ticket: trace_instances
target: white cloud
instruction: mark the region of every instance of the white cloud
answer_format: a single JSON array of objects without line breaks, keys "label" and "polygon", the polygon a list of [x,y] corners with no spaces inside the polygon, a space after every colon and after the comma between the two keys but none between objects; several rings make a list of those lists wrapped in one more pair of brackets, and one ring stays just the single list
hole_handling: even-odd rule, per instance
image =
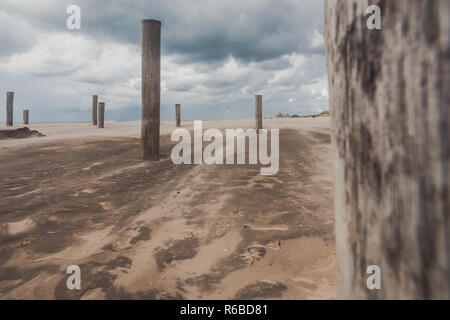
[{"label": "white cloud", "polygon": [[313,34],[310,37],[310,43],[309,47],[312,48],[322,48],[324,44],[324,38],[323,34],[318,31],[319,30],[314,30]]},{"label": "white cloud", "polygon": [[[163,17],[163,41],[170,43],[163,50],[161,65],[161,103],[170,107],[177,102],[187,106],[185,115],[200,108],[213,117],[219,117],[224,114],[239,117],[251,115],[253,95],[264,94],[264,111],[269,114],[277,110],[299,114],[308,113],[327,104],[328,93],[327,89],[325,59],[323,53],[305,48],[320,48],[323,44],[323,36],[314,24],[303,30],[294,26],[301,14],[317,12],[317,16],[312,21],[321,21],[322,10],[310,9],[312,1],[284,0],[278,6],[267,0],[260,6],[252,1],[246,2],[240,13],[236,17],[236,7],[228,3],[207,3],[203,6],[193,2],[183,5],[163,5],[137,1],[136,6],[126,11],[127,5],[116,3],[111,7],[102,7],[99,0],[86,2],[80,1],[82,12],[82,32],[73,32],[65,29],[65,8],[63,2],[51,0],[43,1],[41,6],[29,1],[20,2],[7,0],[6,5],[0,5],[0,40],[6,39],[10,48],[0,50],[0,91],[18,90],[17,99],[27,95],[26,90],[34,92],[32,99],[24,101],[43,111],[61,115],[69,109],[88,110],[92,94],[99,94],[107,103],[108,109],[115,110],[140,107],[141,59],[140,48],[133,37],[140,32],[139,17],[147,12],[156,12]],[[196,24],[183,20],[184,26],[175,28],[176,18],[184,15],[204,21]],[[17,33],[13,37],[7,28],[12,25]],[[267,11],[275,11],[269,18],[261,19]],[[269,32],[257,28],[262,21]],[[237,23],[230,25],[230,18]],[[21,78],[26,85],[20,86]],[[293,43],[292,39],[298,39],[298,43]],[[91,10],[95,5],[98,10]]]}]

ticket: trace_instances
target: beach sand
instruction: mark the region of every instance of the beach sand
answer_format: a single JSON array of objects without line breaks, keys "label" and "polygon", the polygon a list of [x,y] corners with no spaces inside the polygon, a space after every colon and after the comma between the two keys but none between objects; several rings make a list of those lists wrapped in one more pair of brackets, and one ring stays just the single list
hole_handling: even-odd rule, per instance
[{"label": "beach sand", "polygon": [[[264,120],[265,128],[280,128],[280,170],[275,176],[260,176],[260,165],[174,165],[169,157],[174,143],[170,141],[170,134],[174,128],[174,122],[161,122],[161,161],[153,163],[140,160],[140,122],[105,123],[105,129],[98,129],[86,123],[30,124],[29,128],[41,132],[45,137],[0,140],[0,299],[331,299],[336,298],[337,290],[330,135],[330,118],[317,118]],[[204,121],[203,128],[250,128],[255,124],[252,120],[233,121]],[[68,290],[66,268],[77,264],[81,269],[81,290]],[[182,122],[182,127],[192,130],[193,122]]]}]

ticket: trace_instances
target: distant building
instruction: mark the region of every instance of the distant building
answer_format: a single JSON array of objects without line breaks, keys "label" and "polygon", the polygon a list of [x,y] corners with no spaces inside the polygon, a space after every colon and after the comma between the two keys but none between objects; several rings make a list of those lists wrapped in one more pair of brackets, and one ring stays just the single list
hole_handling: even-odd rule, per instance
[{"label": "distant building", "polygon": [[276,115],[276,118],[289,118],[291,117],[290,114],[284,114],[280,112],[279,111]]}]

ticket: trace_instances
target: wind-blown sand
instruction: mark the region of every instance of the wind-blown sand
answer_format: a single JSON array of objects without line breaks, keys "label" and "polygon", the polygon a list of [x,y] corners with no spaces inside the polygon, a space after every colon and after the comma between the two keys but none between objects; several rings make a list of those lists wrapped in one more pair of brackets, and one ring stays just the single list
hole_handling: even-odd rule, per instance
[{"label": "wind-blown sand", "polygon": [[[336,273],[329,117],[324,118],[263,120],[266,128],[280,128],[280,170],[276,176],[260,176],[260,165],[174,165],[170,159],[171,148],[170,135],[175,123],[163,122],[161,128],[161,161],[156,163],[140,161],[140,122],[106,123],[106,129],[98,129],[88,124],[33,124],[28,127],[41,133],[46,137],[0,140],[0,299],[7,299],[231,299],[267,298],[272,299],[327,299],[336,297]],[[253,128],[253,120],[203,122],[204,128]],[[81,269],[81,290],[67,290],[68,265],[79,265]],[[193,122],[182,122],[182,126],[192,130]]]}]

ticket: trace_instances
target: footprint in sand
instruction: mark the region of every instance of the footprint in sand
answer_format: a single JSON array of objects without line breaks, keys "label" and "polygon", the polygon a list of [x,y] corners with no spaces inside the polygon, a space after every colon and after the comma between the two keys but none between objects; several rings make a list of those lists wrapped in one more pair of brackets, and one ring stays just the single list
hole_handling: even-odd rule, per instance
[{"label": "footprint in sand", "polygon": [[6,225],[6,230],[9,235],[15,235],[27,232],[31,230],[35,227],[35,225],[34,221],[30,218],[26,218],[26,219],[19,221],[20,222],[8,223]]},{"label": "footprint in sand", "polygon": [[248,247],[244,253],[240,255],[243,260],[250,264],[250,265],[259,260],[266,255],[267,251],[265,247],[263,246],[258,245],[254,245],[249,247]]}]

